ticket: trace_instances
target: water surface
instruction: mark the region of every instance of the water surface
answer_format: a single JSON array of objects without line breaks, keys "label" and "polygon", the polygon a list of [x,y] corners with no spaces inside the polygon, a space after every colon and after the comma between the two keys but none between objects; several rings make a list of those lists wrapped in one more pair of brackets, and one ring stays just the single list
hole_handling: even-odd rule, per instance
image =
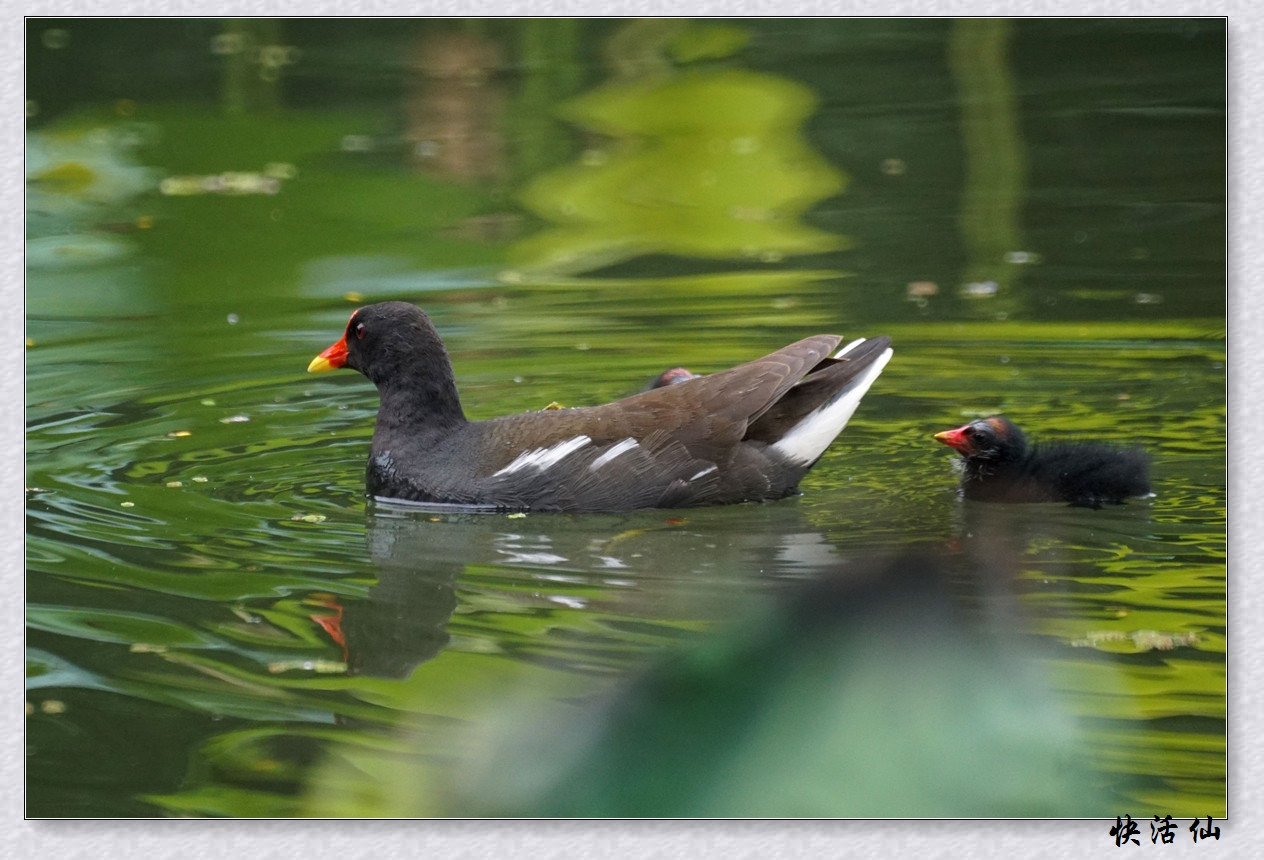
[{"label": "water surface", "polygon": [[[758,694],[810,718],[773,745],[729,726],[734,758],[676,766],[738,776],[719,784],[702,775],[671,814],[1059,814],[1066,795],[1030,799],[999,776],[1014,762],[1076,762],[1068,792],[1101,799],[1087,815],[1225,815],[1224,36],[1223,21],[281,22],[28,21],[27,400],[27,813],[33,816],[547,814],[561,810],[487,792],[479,768],[535,773],[506,724],[560,726],[564,748],[645,665],[769,635],[760,618],[822,578],[838,578],[865,608],[876,562],[914,550],[946,589],[892,593],[910,613],[862,638],[840,621],[814,640],[776,640],[772,678],[791,677],[804,648],[833,642],[805,685]],[[515,517],[401,509],[364,500],[363,472],[377,395],[359,374],[304,374],[359,303],[402,298],[425,306],[445,338],[470,417],[602,402],[634,392],[667,366],[718,370],[816,332],[893,336],[896,357],[794,499],[710,510]],[[1079,435],[1144,446],[1153,456],[1154,497],[1102,509],[963,504],[951,455],[930,434],[999,411],[1042,439]],[[927,806],[895,771],[850,758],[782,806],[786,785],[859,738],[893,762],[920,743],[947,787],[979,769],[983,808]],[[850,804],[842,784],[861,775],[888,788],[878,809]],[[649,732],[632,753],[650,783],[671,739]],[[833,659],[848,660],[839,702],[822,692]],[[1009,654],[954,649],[961,642],[1012,642]],[[846,708],[853,701],[891,702],[875,716]],[[897,734],[896,714],[923,716]]]}]

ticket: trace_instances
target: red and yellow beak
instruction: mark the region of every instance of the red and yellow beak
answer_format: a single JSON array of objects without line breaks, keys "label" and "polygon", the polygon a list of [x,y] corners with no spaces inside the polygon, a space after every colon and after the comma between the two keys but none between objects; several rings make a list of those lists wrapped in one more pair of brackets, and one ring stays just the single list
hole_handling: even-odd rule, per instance
[{"label": "red and yellow beak", "polygon": [[947,445],[964,454],[968,453],[971,447],[969,441],[963,432],[969,425],[964,426],[951,430],[943,431],[934,435],[933,438],[940,443]]},{"label": "red and yellow beak", "polygon": [[324,372],[345,366],[348,355],[345,334],[344,337],[323,351],[309,363],[308,372]]}]

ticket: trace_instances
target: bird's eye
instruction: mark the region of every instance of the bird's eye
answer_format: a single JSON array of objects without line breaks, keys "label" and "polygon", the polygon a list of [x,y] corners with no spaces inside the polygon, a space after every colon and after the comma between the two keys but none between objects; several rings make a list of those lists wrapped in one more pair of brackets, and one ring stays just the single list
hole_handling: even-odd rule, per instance
[{"label": "bird's eye", "polygon": [[365,336],[366,330],[366,326],[362,323],[356,324],[355,333],[357,339],[361,339]]}]

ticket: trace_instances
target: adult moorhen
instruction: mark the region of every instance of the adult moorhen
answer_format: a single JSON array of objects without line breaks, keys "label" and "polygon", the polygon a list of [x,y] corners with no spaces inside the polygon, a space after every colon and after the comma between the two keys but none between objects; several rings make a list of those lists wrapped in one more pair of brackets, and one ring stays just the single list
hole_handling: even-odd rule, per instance
[{"label": "adult moorhen", "polygon": [[1022,430],[1001,415],[976,420],[958,428],[934,434],[936,440],[957,450],[965,458],[961,486],[965,498],[984,502],[1041,502],[1060,501],[1080,506],[1099,507],[1104,503],[1122,503],[1126,498],[1147,495],[1150,491],[1148,460],[1143,450],[1082,441],[1030,446]]},{"label": "adult moorhen", "polygon": [[432,322],[418,307],[402,302],[386,302],[360,308],[351,315],[343,337],[310,362],[309,372],[348,367],[361,371],[379,389],[380,403],[367,470],[366,489],[372,496],[500,510],[604,511],[710,505],[782,498],[796,491],[798,482],[847,423],[862,397],[893,355],[888,337],[859,340],[836,352],[841,337],[823,334],[809,337],[747,364],[651,390],[601,406],[546,410],[471,422],[462,411],[448,354]]}]

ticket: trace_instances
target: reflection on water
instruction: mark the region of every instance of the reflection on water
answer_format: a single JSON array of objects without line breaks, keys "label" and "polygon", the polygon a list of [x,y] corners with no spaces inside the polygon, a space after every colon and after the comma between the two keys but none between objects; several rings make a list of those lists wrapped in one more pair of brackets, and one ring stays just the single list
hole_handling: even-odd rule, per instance
[{"label": "reflection on water", "polygon": [[810,93],[791,82],[738,70],[685,72],[667,79],[610,84],[565,106],[563,115],[575,123],[614,138],[611,143],[584,151],[578,163],[540,176],[521,193],[524,205],[556,225],[516,244],[511,260],[523,266],[565,273],[583,271],[648,254],[775,263],[787,256],[837,250],[845,245],[844,238],[812,228],[801,221],[802,213],[843,187],[843,177],[810,148],[800,132],[813,107]]},{"label": "reflection on water", "polygon": [[[26,542],[28,812],[34,816],[577,813],[1224,815],[1225,807],[1225,567],[1223,175],[1223,22],[658,21],[187,22],[169,20],[30,22]],[[446,338],[468,410],[477,417],[624,397],[667,366],[722,369],[813,332],[891,332],[898,352],[859,414],[791,498],[774,504],[594,517],[471,515],[367,505],[361,490],[377,395],[350,377],[316,385],[302,370],[355,305],[391,297],[423,302]],[[964,504],[936,429],[1002,411],[1043,439],[1080,435],[1145,446],[1153,460],[1155,497],[1101,510]],[[277,179],[270,193],[162,193],[162,180],[228,173]],[[538,755],[495,725],[507,721],[565,755]],[[479,782],[512,758],[518,783]]]},{"label": "reflection on water", "polygon": [[1016,603],[997,579],[1013,573],[994,547],[982,569],[967,559],[918,555],[837,565],[789,591],[782,601],[747,609],[745,622],[691,649],[681,649],[602,699],[524,719],[519,713],[498,720],[500,735],[469,775],[459,780],[453,809],[471,808],[496,815],[607,816],[631,815],[928,817],[933,816],[1106,816],[1123,801],[1091,772],[1083,733],[1047,684]]}]

